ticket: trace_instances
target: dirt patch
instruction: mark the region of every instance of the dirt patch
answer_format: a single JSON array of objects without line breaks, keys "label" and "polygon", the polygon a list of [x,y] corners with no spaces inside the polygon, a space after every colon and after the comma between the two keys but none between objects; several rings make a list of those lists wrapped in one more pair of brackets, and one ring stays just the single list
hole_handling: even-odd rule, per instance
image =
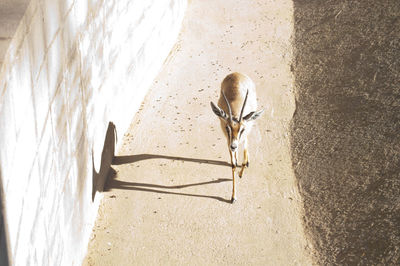
[{"label": "dirt patch", "polygon": [[295,27],[294,45],[295,49],[294,72],[295,76],[297,109],[291,125],[291,141],[293,165],[305,206],[305,225],[321,265],[339,264],[344,265],[360,264],[364,265],[399,264],[400,258],[400,76],[400,1],[364,1],[295,1],[294,9]]}]

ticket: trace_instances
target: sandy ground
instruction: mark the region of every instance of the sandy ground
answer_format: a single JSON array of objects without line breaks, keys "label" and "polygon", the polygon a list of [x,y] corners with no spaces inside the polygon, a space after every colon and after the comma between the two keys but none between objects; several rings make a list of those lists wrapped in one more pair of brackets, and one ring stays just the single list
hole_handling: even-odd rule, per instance
[{"label": "sandy ground", "polygon": [[[302,202],[298,192],[290,155],[289,127],[295,109],[294,78],[291,71],[293,26],[293,7],[291,1],[241,1],[237,0],[193,1],[189,5],[181,34],[175,47],[149,92],[124,139],[115,159],[106,187],[84,265],[308,265],[312,264],[302,225]],[[209,103],[218,99],[220,84],[225,75],[235,71],[246,73],[256,82],[259,106],[266,109],[262,118],[258,119],[250,135],[250,167],[237,182],[237,203],[229,204],[232,186],[228,149],[217,118],[212,112]]]}]

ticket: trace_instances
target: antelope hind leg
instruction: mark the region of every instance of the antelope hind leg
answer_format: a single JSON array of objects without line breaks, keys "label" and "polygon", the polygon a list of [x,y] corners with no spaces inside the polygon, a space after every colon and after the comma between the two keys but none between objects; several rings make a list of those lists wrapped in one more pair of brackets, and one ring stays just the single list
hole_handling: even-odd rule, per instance
[{"label": "antelope hind leg", "polygon": [[245,139],[244,146],[244,159],[242,165],[241,172],[240,170],[239,177],[241,178],[243,176],[244,170],[245,168],[249,167],[249,156],[248,152],[247,139]]}]

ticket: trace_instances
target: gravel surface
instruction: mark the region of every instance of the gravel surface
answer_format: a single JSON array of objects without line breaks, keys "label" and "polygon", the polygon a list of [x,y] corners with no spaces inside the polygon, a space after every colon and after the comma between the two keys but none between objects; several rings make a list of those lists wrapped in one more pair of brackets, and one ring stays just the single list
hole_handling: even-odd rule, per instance
[{"label": "gravel surface", "polygon": [[400,1],[329,1],[294,1],[295,34],[293,42],[295,53],[293,66],[296,88],[296,110],[291,126],[292,161],[304,203],[305,211],[304,224],[315,250],[315,255],[320,265],[400,265],[400,75]]}]

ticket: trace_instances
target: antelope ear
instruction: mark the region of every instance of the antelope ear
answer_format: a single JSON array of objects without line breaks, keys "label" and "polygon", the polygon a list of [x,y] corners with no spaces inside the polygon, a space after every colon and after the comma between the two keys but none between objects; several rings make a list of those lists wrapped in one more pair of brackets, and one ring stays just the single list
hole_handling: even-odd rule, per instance
[{"label": "antelope ear", "polygon": [[251,112],[242,118],[245,120],[246,121],[251,121],[257,119],[264,111],[264,109],[260,109],[262,110],[256,111]]},{"label": "antelope ear", "polygon": [[220,108],[217,106],[212,102],[210,102],[212,110],[215,114],[225,120],[227,120],[227,116],[225,112]]}]

